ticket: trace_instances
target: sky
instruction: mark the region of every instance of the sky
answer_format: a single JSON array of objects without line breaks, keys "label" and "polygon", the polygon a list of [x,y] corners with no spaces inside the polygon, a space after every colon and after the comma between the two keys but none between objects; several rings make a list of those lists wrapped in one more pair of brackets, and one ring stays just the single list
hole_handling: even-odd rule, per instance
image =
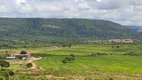
[{"label": "sky", "polygon": [[32,18],[36,17],[41,18],[78,18],[95,19],[101,19],[113,21],[119,23],[123,25],[135,25],[142,26],[142,0],[0,0],[0,17],[19,18]]}]

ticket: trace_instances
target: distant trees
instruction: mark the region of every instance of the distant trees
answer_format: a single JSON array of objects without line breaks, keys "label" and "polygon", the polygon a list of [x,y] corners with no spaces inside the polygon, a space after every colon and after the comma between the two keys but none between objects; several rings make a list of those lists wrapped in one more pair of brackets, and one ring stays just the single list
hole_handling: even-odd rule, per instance
[{"label": "distant trees", "polygon": [[[136,35],[141,39],[141,35],[139,32],[139,35],[135,34],[130,30],[128,30],[122,26],[118,24],[116,24],[112,22],[101,20],[95,20],[77,19],[42,19],[38,18],[30,19],[32,18],[28,18],[24,19],[1,19],[0,22],[0,29],[3,29],[1,30],[0,31],[0,40],[3,41],[7,42],[8,41],[13,43],[16,44],[15,42],[20,41],[18,40],[27,41],[44,41],[53,42],[51,41],[58,42],[76,42],[93,38],[102,38],[100,39],[109,38],[117,38],[132,37],[137,38]],[[12,48],[17,47],[21,47],[10,44],[4,43],[5,44],[0,44],[0,48],[8,48],[8,47]],[[9,27],[10,25],[11,29],[9,31]],[[13,34],[8,34],[8,33],[12,33]],[[7,31],[9,32],[4,32]],[[134,35],[129,35],[132,34]],[[23,46],[26,47],[28,46]],[[123,35],[124,34],[126,35]]]},{"label": "distant trees", "polygon": [[120,48],[120,46],[112,46],[112,48]]},{"label": "distant trees", "polygon": [[142,55],[137,53],[131,52],[127,52],[129,53],[124,53],[123,55],[135,56],[139,56]]},{"label": "distant trees", "polygon": [[61,61],[63,64],[64,64],[68,62],[71,62],[75,60],[75,55],[73,54],[69,54],[71,55],[64,57],[66,58]]},{"label": "distant trees", "polygon": [[103,55],[107,55],[109,54],[105,53],[95,52],[97,53],[92,53],[91,56],[98,56],[101,55],[99,56]]},{"label": "distant trees", "polygon": [[67,47],[71,48],[72,46],[72,44],[63,44],[62,47]]}]

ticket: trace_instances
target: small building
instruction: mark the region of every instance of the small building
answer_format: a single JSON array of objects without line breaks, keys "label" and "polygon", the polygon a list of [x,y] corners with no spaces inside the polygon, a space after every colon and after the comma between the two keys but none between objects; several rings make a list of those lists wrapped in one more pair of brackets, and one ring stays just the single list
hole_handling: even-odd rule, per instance
[{"label": "small building", "polygon": [[110,43],[134,43],[134,40],[132,39],[110,39],[108,40],[88,40],[88,43],[107,43],[105,44]]},{"label": "small building", "polygon": [[6,57],[7,61],[8,60],[16,59],[16,57],[9,56],[11,57]]},{"label": "small building", "polygon": [[121,43],[121,39],[111,39],[107,41],[110,43]]},{"label": "small building", "polygon": [[122,43],[134,43],[134,40],[130,39],[122,39]]}]

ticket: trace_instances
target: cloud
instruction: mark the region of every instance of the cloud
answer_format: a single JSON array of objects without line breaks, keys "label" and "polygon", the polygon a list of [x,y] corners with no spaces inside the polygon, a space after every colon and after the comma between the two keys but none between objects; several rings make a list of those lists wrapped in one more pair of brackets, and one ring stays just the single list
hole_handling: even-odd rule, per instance
[{"label": "cloud", "polygon": [[8,12],[8,8],[4,5],[0,5],[0,12],[3,13]]},{"label": "cloud", "polygon": [[98,19],[102,19],[114,21],[123,24],[127,24],[141,25],[142,21],[142,1],[140,0],[99,0],[101,1],[95,0],[0,0],[0,17],[32,17],[51,18],[81,18]]},{"label": "cloud", "polygon": [[89,8],[88,3],[86,1],[82,0],[73,0],[78,6],[78,8],[87,9]]},{"label": "cloud", "polygon": [[103,0],[100,2],[95,2],[96,8],[100,9],[111,10],[122,8],[129,7],[133,2],[133,0]]}]

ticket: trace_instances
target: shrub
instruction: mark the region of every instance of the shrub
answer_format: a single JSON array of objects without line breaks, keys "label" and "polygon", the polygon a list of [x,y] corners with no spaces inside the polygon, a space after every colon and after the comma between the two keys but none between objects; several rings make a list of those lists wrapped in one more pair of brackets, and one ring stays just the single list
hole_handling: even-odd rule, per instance
[{"label": "shrub", "polygon": [[63,64],[67,63],[67,59],[65,59],[61,61]]},{"label": "shrub", "polygon": [[32,63],[27,63],[26,66],[27,68],[31,68],[33,66]]},{"label": "shrub", "polygon": [[71,61],[75,60],[75,58],[71,56],[68,56],[64,58],[68,61],[66,62],[73,62]]},{"label": "shrub", "polygon": [[118,48],[119,48],[119,46],[115,46]]},{"label": "shrub", "polygon": [[124,55],[128,55],[132,56],[136,56],[139,55],[133,52],[129,52],[127,53],[122,54]]},{"label": "shrub", "polygon": [[109,55],[106,53],[102,53],[98,52],[96,53],[92,53],[91,56],[103,55]]},{"label": "shrub", "polygon": [[61,62],[65,64],[65,63],[69,62],[73,62],[71,61],[75,60],[75,55],[74,54],[70,54],[70,55],[65,57],[65,59],[61,61]]},{"label": "shrub", "polygon": [[20,54],[27,54],[27,52],[25,51],[21,51]]},{"label": "shrub", "polygon": [[14,74],[14,73],[11,69],[9,72],[10,77],[11,76],[15,75]]},{"label": "shrub", "polygon": [[5,68],[10,67],[10,63],[4,60],[0,60],[0,65],[3,69],[3,66]]},{"label": "shrub", "polygon": [[68,55],[74,57],[76,56],[73,54]]}]

